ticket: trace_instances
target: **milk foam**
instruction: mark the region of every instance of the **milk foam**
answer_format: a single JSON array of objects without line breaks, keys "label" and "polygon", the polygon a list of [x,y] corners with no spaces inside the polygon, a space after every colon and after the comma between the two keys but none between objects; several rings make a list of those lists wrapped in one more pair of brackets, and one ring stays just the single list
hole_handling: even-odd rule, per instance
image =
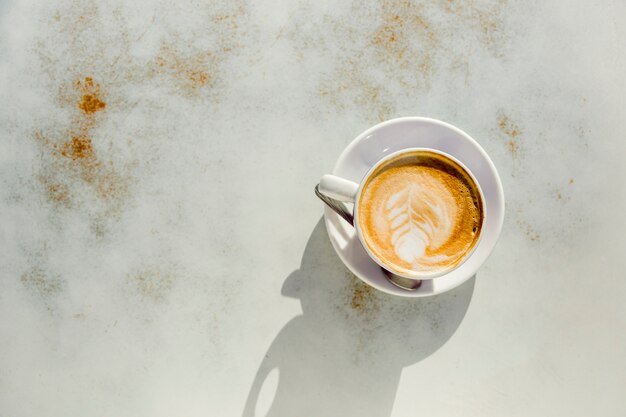
[{"label": "milk foam", "polygon": [[482,205],[478,191],[471,178],[462,168],[443,156],[425,151],[415,151],[421,153],[406,155],[379,168],[364,185],[359,204],[358,220],[365,242],[372,252],[387,265],[398,272],[432,272],[450,267],[458,263],[477,241],[482,223]]},{"label": "milk foam", "polygon": [[455,207],[447,207],[441,196],[430,193],[422,184],[408,184],[405,188],[389,197],[385,205],[387,216],[388,227],[391,232],[391,242],[396,255],[404,261],[411,264],[414,270],[428,269],[433,262],[440,262],[450,257],[443,255],[428,255],[425,250],[430,247],[436,247],[438,243],[449,239],[453,226],[449,213]]}]

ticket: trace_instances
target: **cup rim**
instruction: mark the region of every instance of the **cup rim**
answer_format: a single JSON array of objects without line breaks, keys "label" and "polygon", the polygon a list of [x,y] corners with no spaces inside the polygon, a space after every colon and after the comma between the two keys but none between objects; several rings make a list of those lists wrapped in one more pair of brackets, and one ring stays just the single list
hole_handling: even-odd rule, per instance
[{"label": "cup rim", "polygon": [[[487,206],[481,186],[477,179],[468,167],[461,161],[457,158],[441,150],[425,147],[412,147],[396,151],[384,157],[374,164],[367,172],[360,181],[355,198],[353,212],[354,226],[358,239],[370,258],[374,260],[380,267],[391,273],[405,278],[417,280],[428,280],[437,278],[445,275],[457,269],[468,260],[475,251],[484,235],[482,229],[487,217]],[[428,273],[417,272],[410,274],[398,271],[383,262],[379,257],[374,254],[366,243],[362,233],[359,221],[358,210],[361,194],[367,181],[376,169],[389,160],[403,154],[418,151],[425,151],[437,154],[449,159],[460,166],[470,177],[478,191],[482,207],[482,215],[481,232],[477,240],[472,247],[462,258],[457,264],[439,271]]]}]

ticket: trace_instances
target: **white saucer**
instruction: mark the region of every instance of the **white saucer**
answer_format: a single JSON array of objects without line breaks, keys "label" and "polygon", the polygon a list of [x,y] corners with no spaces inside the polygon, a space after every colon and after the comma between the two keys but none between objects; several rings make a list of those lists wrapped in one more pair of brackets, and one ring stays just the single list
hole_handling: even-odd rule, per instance
[{"label": "white saucer", "polygon": [[482,230],[483,235],[471,257],[456,269],[445,275],[429,280],[424,280],[420,288],[414,291],[409,291],[396,287],[387,280],[382,270],[368,255],[358,239],[354,228],[328,207],[325,207],[325,223],[332,244],[342,261],[355,275],[368,284],[386,293],[406,297],[423,297],[445,292],[461,284],[474,275],[491,253],[500,234],[504,218],[504,195],[502,185],[495,166],[486,153],[474,139],[454,126],[434,119],[415,117],[407,117],[390,120],[379,124],[366,131],[353,140],[340,156],[333,170],[333,174],[359,183],[370,168],[378,161],[389,154],[405,148],[425,147],[443,151],[460,160],[474,175],[482,189],[486,204],[486,215]]}]

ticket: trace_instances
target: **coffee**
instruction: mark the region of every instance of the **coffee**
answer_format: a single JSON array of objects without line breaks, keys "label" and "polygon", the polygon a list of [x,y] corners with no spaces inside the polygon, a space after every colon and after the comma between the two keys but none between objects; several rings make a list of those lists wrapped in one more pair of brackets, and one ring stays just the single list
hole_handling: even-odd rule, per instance
[{"label": "coffee", "polygon": [[450,269],[459,264],[478,242],[484,217],[483,205],[479,190],[472,178],[459,164],[440,154],[423,150],[417,150],[402,154],[378,167],[369,177],[363,186],[358,204],[358,221],[364,241],[372,253],[393,272],[404,274],[431,274]]}]

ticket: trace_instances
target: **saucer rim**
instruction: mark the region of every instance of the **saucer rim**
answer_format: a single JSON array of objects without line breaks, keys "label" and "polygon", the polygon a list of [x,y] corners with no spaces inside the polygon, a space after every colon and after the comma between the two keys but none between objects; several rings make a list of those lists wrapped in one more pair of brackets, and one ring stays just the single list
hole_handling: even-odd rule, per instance
[{"label": "saucer rim", "polygon": [[[476,268],[472,268],[465,274],[457,278],[449,285],[439,289],[435,286],[429,293],[424,290],[409,291],[396,287],[392,288],[379,286],[375,279],[356,272],[350,260],[344,258],[341,250],[336,247],[335,239],[333,239],[333,228],[329,227],[331,221],[330,216],[338,217],[336,213],[326,206],[324,210],[324,219],[328,235],[334,250],[347,268],[363,282],[387,294],[411,298],[425,297],[443,293],[457,287],[471,278],[490,257],[500,237],[504,221],[505,200],[502,182],[494,163],[486,152],[475,139],[465,132],[455,126],[443,121],[429,117],[410,116],[391,119],[377,124],[369,128],[360,134],[347,145],[338,158],[333,168],[333,172],[335,175],[344,164],[349,163],[348,156],[359,143],[374,132],[387,126],[404,122],[437,125],[453,131],[467,141],[476,149],[487,164],[488,170],[496,185],[497,205],[497,217],[491,220],[496,222],[494,232],[496,237],[487,255],[481,264]],[[439,282],[451,277],[446,274],[429,280],[435,280]],[[412,144],[414,145],[394,150],[394,152],[413,147],[424,147],[424,145]],[[432,149],[447,152],[436,147],[426,147]],[[457,155],[453,156],[463,162],[462,158]],[[356,233],[350,239],[358,239]],[[370,259],[371,262],[377,265],[375,261]],[[463,268],[462,264],[459,268]]]}]

